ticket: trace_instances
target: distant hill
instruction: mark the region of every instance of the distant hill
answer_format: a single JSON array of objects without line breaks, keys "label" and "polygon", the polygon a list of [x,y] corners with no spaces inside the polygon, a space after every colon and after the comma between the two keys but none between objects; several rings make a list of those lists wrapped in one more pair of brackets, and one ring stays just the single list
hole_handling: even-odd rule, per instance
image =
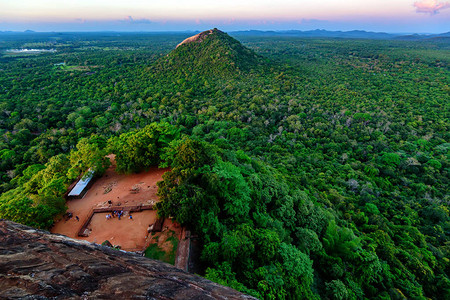
[{"label": "distant hill", "polygon": [[[358,39],[386,39],[408,40],[412,41],[432,39],[442,39],[447,40],[450,36],[450,32],[435,34],[420,34],[414,33],[410,34],[396,33],[374,32],[361,30],[341,31],[332,31],[319,29],[305,31],[297,30],[264,31],[258,30],[232,31],[228,33],[232,36],[253,36],[276,37],[293,37],[316,38],[335,38]],[[148,34],[153,35],[183,35],[191,33],[203,37],[199,40],[207,36],[206,32],[213,31],[215,36],[218,32],[225,34],[219,30],[214,29],[202,32],[194,31],[178,31],[156,32],[130,32],[110,31],[88,32],[56,32],[58,35],[73,36],[80,37],[97,35],[106,36],[123,36],[140,34],[144,35]],[[30,30],[23,31],[0,31],[0,35],[16,35],[18,36],[32,34],[43,36],[50,34],[54,35],[55,32],[37,32]]]},{"label": "distant hill", "polygon": [[375,39],[388,40],[390,39],[416,41],[422,40],[441,39],[446,40],[450,38],[450,32],[438,34],[412,34],[406,35],[398,33],[370,32],[361,30],[343,31],[332,31],[315,29],[317,30],[304,31],[296,30],[274,31],[261,31],[257,30],[239,31],[229,32],[233,36],[250,36],[273,37],[294,37],[317,38],[336,38],[359,39]]},{"label": "distant hill", "polygon": [[236,75],[242,72],[246,72],[258,66],[262,60],[255,52],[245,47],[238,41],[227,34],[215,28],[207,31],[202,32],[186,39],[176,46],[177,47],[165,57],[159,60],[155,66],[157,70],[163,71],[167,74],[174,72],[181,72],[193,74],[218,76],[222,77]]},{"label": "distant hill", "polygon": [[381,32],[370,32],[361,30],[345,31],[331,31],[323,30],[315,29],[317,30],[304,31],[296,30],[274,31],[261,31],[255,30],[243,31],[239,31],[231,32],[230,34],[235,36],[244,35],[267,36],[280,36],[303,37],[310,37],[333,38],[344,38],[367,39],[392,39],[400,34],[392,34]]},{"label": "distant hill", "polygon": [[450,32],[445,32],[447,33],[435,34],[419,34],[403,35],[395,37],[395,39],[400,40],[416,41],[423,40],[435,40],[437,39],[450,40]]}]

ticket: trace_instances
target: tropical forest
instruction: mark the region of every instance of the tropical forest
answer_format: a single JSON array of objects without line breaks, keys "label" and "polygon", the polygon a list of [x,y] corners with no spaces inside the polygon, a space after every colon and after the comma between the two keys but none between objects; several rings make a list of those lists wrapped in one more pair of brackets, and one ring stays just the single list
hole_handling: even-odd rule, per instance
[{"label": "tropical forest", "polygon": [[0,217],[37,228],[49,230],[57,217],[67,213],[65,193],[72,182],[90,168],[100,175],[110,166],[106,155],[115,154],[118,172],[130,174],[156,167],[169,168],[158,185],[158,214],[189,228],[199,239],[198,275],[260,299],[450,299],[450,40],[444,37],[430,39],[301,37],[293,35],[260,35],[250,32],[235,34],[212,29],[193,36],[190,32],[143,33],[0,33]]}]

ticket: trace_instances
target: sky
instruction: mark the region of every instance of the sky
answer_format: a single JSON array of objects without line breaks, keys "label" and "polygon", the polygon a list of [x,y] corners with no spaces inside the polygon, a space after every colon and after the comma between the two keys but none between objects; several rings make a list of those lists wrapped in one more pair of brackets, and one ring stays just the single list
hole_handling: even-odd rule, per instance
[{"label": "sky", "polygon": [[225,31],[246,30],[312,30],[316,29],[335,30],[360,30],[395,33],[441,33],[450,31],[450,1],[430,0],[225,0],[219,1],[191,0],[39,0],[0,0],[0,31],[22,31],[26,30],[43,31],[185,31],[205,30],[215,27]]}]

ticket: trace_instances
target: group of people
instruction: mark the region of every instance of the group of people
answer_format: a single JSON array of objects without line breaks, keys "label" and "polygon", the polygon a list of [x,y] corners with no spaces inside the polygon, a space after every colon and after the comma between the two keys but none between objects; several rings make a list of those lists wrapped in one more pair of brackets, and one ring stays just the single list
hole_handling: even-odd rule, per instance
[{"label": "group of people", "polygon": [[123,211],[113,211],[113,217],[118,216],[119,221],[123,215]]},{"label": "group of people", "polygon": [[[106,219],[108,220],[117,216],[119,220],[120,220],[124,213],[123,211],[113,211],[112,214],[108,214],[106,215]],[[132,216],[130,212],[129,217],[129,219],[132,220]]]},{"label": "group of people", "polygon": [[[73,217],[73,214],[71,212],[67,212],[65,215],[66,219],[65,220],[67,221]],[[80,220],[78,216],[75,216],[75,218],[78,222]]]}]

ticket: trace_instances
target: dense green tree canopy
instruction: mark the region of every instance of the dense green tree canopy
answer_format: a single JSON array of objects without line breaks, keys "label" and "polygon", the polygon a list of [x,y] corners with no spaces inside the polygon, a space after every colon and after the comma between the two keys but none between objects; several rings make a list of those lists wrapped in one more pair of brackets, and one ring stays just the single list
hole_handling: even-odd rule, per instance
[{"label": "dense green tree canopy", "polygon": [[[421,41],[321,39],[286,37],[239,36],[246,48],[223,32],[199,44],[184,45],[170,52],[187,34],[51,34],[4,35],[0,48],[0,216],[43,229],[51,226],[54,217],[64,212],[63,194],[72,180],[92,168],[101,173],[108,165],[105,154],[115,154],[119,172],[135,172],[157,165],[171,168],[159,185],[159,214],[172,217],[198,234],[201,239],[202,276],[262,298],[271,299],[309,298],[348,299],[381,298],[450,299],[449,198],[450,147],[449,108],[449,46],[447,38]],[[57,49],[55,53],[15,54],[3,50],[28,47]]]}]

